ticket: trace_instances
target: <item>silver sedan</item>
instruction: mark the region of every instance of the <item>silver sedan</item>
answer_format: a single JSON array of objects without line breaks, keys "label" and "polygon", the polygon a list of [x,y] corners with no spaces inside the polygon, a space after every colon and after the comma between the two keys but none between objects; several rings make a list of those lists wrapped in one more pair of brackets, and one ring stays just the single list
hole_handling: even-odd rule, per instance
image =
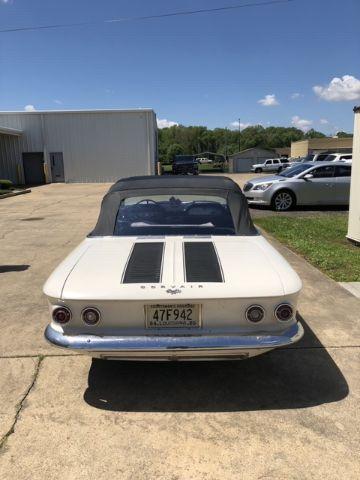
[{"label": "silver sedan", "polygon": [[278,175],[255,178],[245,184],[243,190],[249,204],[271,206],[274,210],[283,211],[289,210],[297,205],[349,205],[351,170],[351,164],[345,164],[342,162],[322,162],[313,162],[299,164],[287,169]]}]

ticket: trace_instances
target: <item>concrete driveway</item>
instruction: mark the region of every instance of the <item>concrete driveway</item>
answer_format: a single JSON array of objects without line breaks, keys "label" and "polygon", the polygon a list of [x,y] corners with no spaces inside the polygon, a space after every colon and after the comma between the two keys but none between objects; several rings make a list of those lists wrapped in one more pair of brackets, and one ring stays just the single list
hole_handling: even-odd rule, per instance
[{"label": "concrete driveway", "polygon": [[207,479],[323,479],[336,478],[357,479],[360,465],[359,437],[360,357],[360,301],[293,253],[274,242],[298,272],[305,283],[299,311],[307,333],[301,343],[244,362],[155,364],[100,362],[51,347],[43,341],[43,331],[48,321],[48,311],[40,289],[50,272],[94,226],[102,196],[109,185],[70,185],[54,184],[33,189],[32,194],[0,200],[0,432],[1,436],[0,479],[168,479],[174,480]]}]

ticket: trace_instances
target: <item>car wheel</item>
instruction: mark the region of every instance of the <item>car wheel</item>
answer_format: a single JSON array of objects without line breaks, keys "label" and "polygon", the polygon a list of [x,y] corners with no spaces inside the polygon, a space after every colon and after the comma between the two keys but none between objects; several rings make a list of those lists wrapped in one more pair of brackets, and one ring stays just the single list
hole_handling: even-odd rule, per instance
[{"label": "car wheel", "polygon": [[262,168],[256,168],[255,171],[255,173],[261,173],[262,172]]},{"label": "car wheel", "polygon": [[282,167],[279,167],[277,171],[277,173],[280,173],[282,171]]},{"label": "car wheel", "polygon": [[292,209],[296,204],[296,200],[295,196],[291,191],[287,190],[282,190],[280,191],[275,193],[275,194],[272,199],[271,204],[272,208],[277,211],[288,211]]}]

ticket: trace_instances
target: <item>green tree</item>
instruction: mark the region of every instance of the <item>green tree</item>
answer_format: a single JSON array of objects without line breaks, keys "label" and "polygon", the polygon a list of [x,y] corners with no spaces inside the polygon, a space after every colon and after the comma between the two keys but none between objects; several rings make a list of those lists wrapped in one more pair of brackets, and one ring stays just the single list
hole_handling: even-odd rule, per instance
[{"label": "green tree", "polygon": [[[182,125],[166,128],[158,131],[159,145],[159,158],[161,162],[171,162],[175,156],[180,154],[195,155],[205,152],[212,152],[228,156],[239,151],[239,132],[236,130],[232,130],[224,128],[216,128],[212,130],[204,126],[192,126],[186,127]],[[292,142],[308,138],[325,137],[324,133],[318,132],[313,129],[306,133],[294,127],[278,127],[270,126],[266,128],[260,125],[254,125],[246,128],[241,132],[240,143],[241,150],[254,147],[259,147],[267,149],[272,149],[284,147],[290,147]],[[352,136],[344,132],[339,132],[339,136]]]},{"label": "green tree", "polygon": [[352,138],[353,136],[353,134],[342,131],[340,131],[336,133],[336,136],[339,138]]},{"label": "green tree", "polygon": [[166,159],[169,163],[173,162],[175,156],[177,155],[181,155],[185,153],[185,149],[184,148],[181,144],[175,144],[177,143],[170,145],[167,149],[166,155]]},{"label": "green tree", "polygon": [[326,135],[313,129],[310,129],[310,130],[306,132],[304,136],[306,139],[313,138],[325,138],[326,136]]}]

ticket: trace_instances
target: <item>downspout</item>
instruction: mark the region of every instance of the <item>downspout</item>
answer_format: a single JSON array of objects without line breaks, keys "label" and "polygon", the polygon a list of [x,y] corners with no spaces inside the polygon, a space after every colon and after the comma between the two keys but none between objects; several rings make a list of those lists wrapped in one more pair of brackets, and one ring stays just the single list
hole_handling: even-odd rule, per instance
[{"label": "downspout", "polygon": [[49,168],[49,161],[46,142],[45,141],[45,121],[44,114],[40,114],[41,122],[41,133],[43,149],[44,163],[44,168],[45,182],[47,183],[51,183],[52,181],[51,168]]}]

